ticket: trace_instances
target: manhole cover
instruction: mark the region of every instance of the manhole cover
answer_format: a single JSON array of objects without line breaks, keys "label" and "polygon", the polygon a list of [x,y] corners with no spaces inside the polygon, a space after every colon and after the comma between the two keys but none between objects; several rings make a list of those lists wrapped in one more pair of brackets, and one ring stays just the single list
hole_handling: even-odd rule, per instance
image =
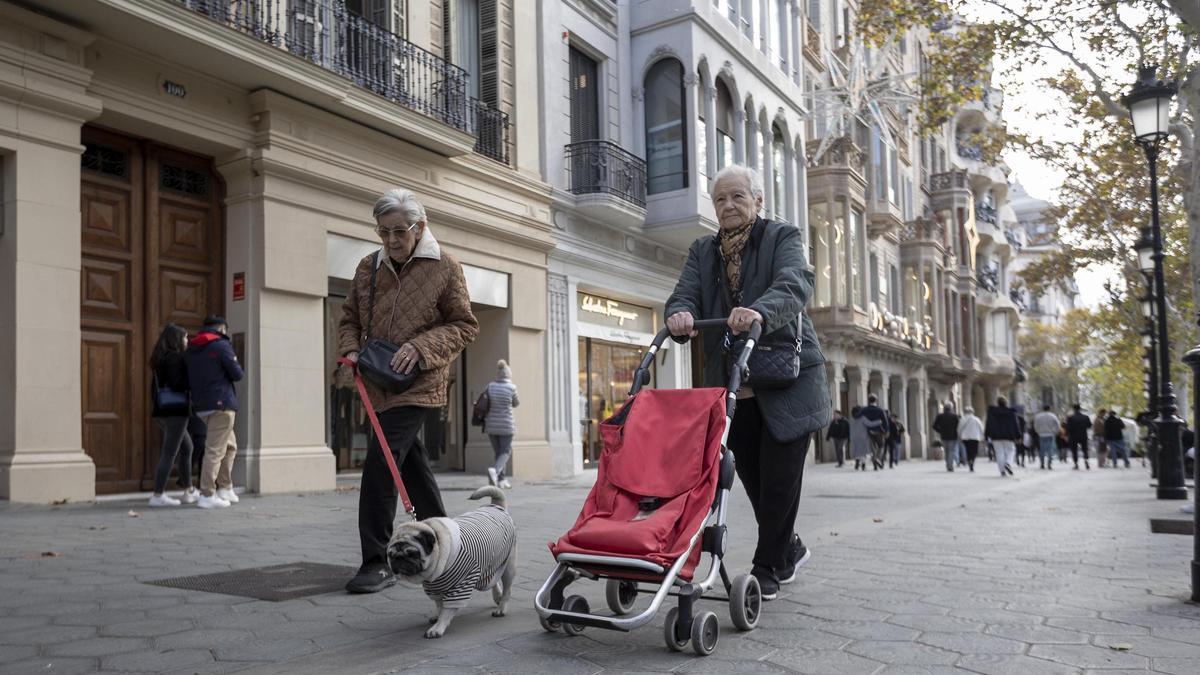
[{"label": "manhole cover", "polygon": [[1150,524],[1152,533],[1159,533],[1189,535],[1193,534],[1194,524],[1192,520],[1176,519],[1150,519]]},{"label": "manhole cover", "polygon": [[209,574],[158,580],[146,582],[153,585],[254,598],[269,601],[281,601],[344,590],[345,583],[358,571],[353,567],[304,562],[294,563]]},{"label": "manhole cover", "polygon": [[841,494],[818,494],[812,496],[815,498],[838,499],[879,499],[879,495],[863,495]]}]

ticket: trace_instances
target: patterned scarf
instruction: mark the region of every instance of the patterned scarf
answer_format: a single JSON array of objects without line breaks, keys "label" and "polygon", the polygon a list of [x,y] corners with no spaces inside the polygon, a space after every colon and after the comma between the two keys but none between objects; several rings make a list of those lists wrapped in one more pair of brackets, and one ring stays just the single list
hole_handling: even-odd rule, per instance
[{"label": "patterned scarf", "polygon": [[720,251],[725,264],[726,274],[732,295],[736,297],[740,293],[741,283],[742,253],[748,241],[755,220],[741,226],[731,229],[721,228],[719,232]]}]

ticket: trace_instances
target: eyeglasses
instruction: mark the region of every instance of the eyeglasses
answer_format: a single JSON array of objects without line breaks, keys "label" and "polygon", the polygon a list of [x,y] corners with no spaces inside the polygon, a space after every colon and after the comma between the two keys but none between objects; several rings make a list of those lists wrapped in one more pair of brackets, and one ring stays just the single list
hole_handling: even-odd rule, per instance
[{"label": "eyeglasses", "polygon": [[388,239],[394,236],[400,236],[405,233],[413,231],[420,223],[420,220],[418,222],[406,227],[392,228],[379,227],[375,228],[376,233],[383,239]]}]

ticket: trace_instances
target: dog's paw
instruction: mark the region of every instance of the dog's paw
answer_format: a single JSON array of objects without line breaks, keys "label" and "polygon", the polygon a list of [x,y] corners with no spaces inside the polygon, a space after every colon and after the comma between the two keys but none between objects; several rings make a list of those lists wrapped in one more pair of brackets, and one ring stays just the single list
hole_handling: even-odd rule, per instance
[{"label": "dog's paw", "polygon": [[494,617],[502,617],[506,615],[506,610],[503,608],[497,608],[493,610],[491,615]]},{"label": "dog's paw", "polygon": [[436,639],[442,637],[444,633],[444,629],[435,626],[430,628],[424,633],[424,637],[428,639]]}]

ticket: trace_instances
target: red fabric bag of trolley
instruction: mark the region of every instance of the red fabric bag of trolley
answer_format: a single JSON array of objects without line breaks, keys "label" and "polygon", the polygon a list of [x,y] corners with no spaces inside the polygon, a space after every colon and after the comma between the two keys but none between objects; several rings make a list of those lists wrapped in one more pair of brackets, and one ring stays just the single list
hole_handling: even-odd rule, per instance
[{"label": "red fabric bag of trolley", "polygon": [[[554,551],[635,557],[667,566],[686,551],[691,536],[697,532],[707,515],[714,496],[719,472],[720,443],[725,421],[724,389],[643,390],[627,401],[619,412],[599,426],[605,446],[595,484],[574,527],[550,548]],[[689,578],[695,560],[685,568],[684,578]]]}]

